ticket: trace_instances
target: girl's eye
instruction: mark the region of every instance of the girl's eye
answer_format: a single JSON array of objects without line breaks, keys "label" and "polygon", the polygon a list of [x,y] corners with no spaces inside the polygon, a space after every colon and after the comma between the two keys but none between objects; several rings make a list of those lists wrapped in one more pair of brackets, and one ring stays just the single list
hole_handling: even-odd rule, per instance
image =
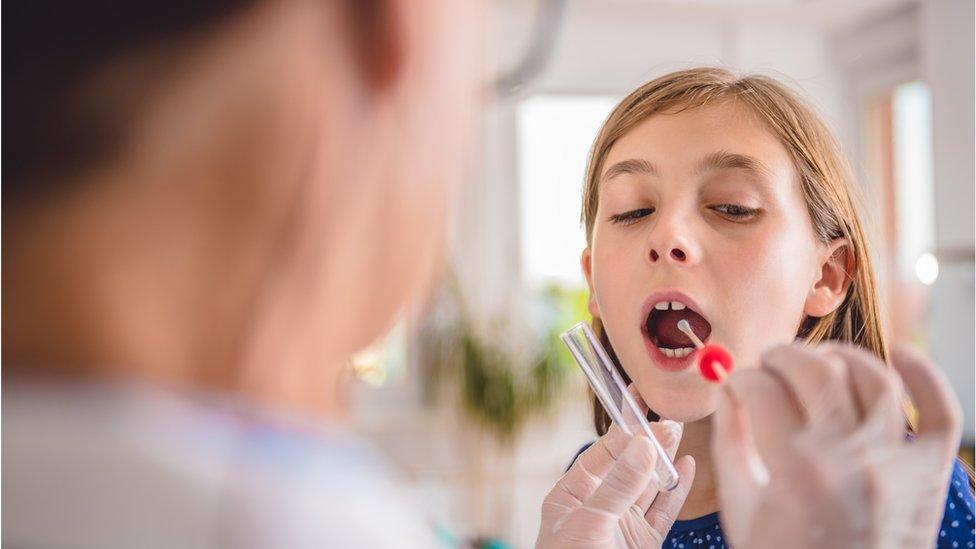
[{"label": "girl's eye", "polygon": [[654,212],[654,210],[650,208],[642,208],[614,215],[609,218],[611,222],[625,225],[634,223],[642,218],[647,216]]},{"label": "girl's eye", "polygon": [[741,221],[748,220],[756,216],[759,212],[759,208],[750,208],[735,204],[721,204],[710,207],[715,211],[735,221]]}]

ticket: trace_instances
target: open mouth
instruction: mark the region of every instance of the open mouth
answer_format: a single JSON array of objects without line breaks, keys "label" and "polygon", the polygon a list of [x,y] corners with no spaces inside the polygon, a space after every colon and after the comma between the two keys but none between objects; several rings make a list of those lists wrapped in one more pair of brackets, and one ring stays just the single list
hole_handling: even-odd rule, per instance
[{"label": "open mouth", "polygon": [[712,330],[710,323],[701,315],[680,301],[660,301],[651,309],[645,321],[645,330],[651,341],[664,356],[675,358],[683,358],[695,352],[695,345],[689,337],[678,329],[677,325],[680,320],[686,320],[697,337],[703,342],[707,342]]}]

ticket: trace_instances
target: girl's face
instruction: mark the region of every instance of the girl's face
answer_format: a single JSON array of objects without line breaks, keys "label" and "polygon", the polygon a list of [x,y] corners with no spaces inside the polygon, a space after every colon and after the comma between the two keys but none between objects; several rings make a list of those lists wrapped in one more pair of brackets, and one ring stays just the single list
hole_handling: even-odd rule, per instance
[{"label": "girl's face", "polygon": [[792,342],[805,315],[820,316],[841,303],[847,285],[831,278],[832,260],[845,243],[820,244],[816,237],[789,153],[749,107],[729,102],[649,117],[616,142],[607,155],[599,184],[599,202],[590,247],[583,252],[582,265],[591,291],[590,312],[601,319],[618,358],[651,409],[664,417],[690,422],[712,414],[714,386],[700,378],[690,339],[675,328],[678,320],[687,319],[699,338],[726,346],[740,367],[756,367],[761,352],[776,344]]}]

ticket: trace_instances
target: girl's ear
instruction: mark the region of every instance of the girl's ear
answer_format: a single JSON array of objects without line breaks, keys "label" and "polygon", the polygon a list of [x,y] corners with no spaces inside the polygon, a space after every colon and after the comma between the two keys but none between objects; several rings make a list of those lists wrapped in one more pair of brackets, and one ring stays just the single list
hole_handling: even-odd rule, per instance
[{"label": "girl's ear", "polygon": [[853,251],[847,239],[843,238],[834,239],[826,248],[820,263],[820,275],[815,281],[809,292],[804,309],[805,314],[812,317],[822,317],[834,311],[843,303],[853,279],[856,267]]},{"label": "girl's ear", "polygon": [[600,317],[599,308],[595,298],[595,294],[592,279],[592,256],[590,248],[586,246],[581,255],[581,267],[588,286],[589,293],[588,300],[588,310],[591,315],[596,318]]}]

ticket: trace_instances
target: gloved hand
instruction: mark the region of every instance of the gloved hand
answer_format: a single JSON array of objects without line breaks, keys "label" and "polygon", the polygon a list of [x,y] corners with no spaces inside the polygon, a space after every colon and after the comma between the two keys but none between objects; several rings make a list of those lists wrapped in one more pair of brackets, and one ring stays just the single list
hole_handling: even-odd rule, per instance
[{"label": "gloved hand", "polygon": [[[944,376],[921,356],[902,350],[893,353],[894,372],[863,349],[831,344],[813,348],[796,345],[778,348],[763,356],[760,369],[742,369],[731,375],[722,390],[713,426],[713,450],[724,530],[733,546],[752,549],[782,547],[806,548],[841,547],[932,548],[935,544],[961,428],[960,410]],[[917,437],[907,440],[902,402],[902,386],[896,371],[916,403],[920,421]]]},{"label": "gloved hand", "polygon": [[[691,456],[685,456],[674,463],[680,478],[677,488],[667,492],[659,492],[660,481],[654,470],[657,457],[650,440],[645,435],[629,436],[614,424],[608,432],[579,456],[572,466],[547,495],[542,505],[542,521],[536,548],[597,548],[622,547],[660,548],[687,496],[695,474],[695,465]],[[652,423],[652,431],[673,460],[681,435],[681,424],[667,421]]]}]

